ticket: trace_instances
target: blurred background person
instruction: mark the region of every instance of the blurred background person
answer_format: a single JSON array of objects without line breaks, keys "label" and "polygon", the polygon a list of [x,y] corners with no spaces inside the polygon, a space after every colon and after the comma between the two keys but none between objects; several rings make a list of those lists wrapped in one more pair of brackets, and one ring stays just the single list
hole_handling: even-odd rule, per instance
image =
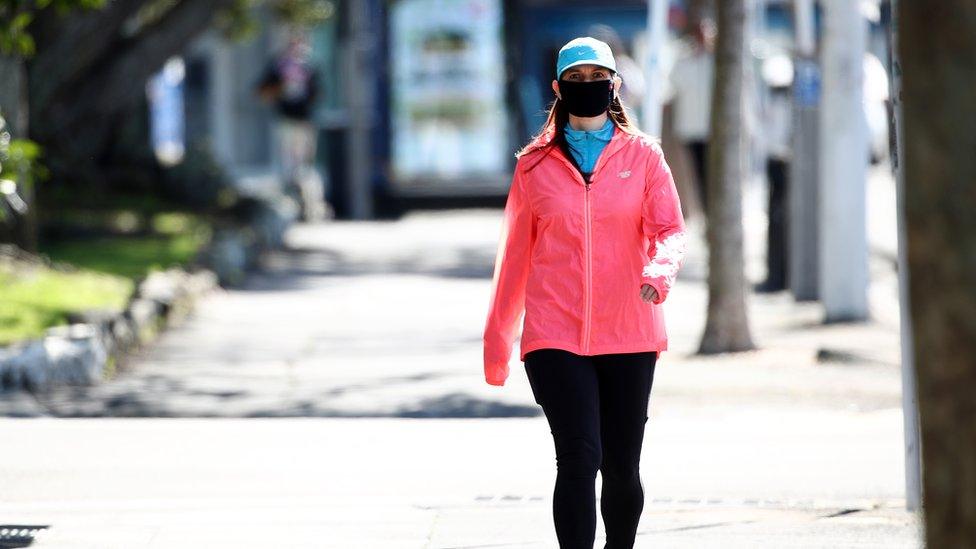
[{"label": "blurred background person", "polygon": [[316,147],[316,129],[312,121],[313,108],[318,92],[318,75],[310,61],[311,47],[305,34],[297,31],[290,34],[286,48],[268,62],[257,86],[257,93],[261,99],[274,105],[276,114],[274,136],[277,144],[273,161],[286,186],[305,180],[313,169]]},{"label": "blurred background person", "polygon": [[619,33],[611,25],[599,24],[590,27],[588,35],[608,44],[614,53],[617,69],[617,73],[622,79],[620,93],[624,106],[629,112],[630,116],[640,119],[643,99],[646,84],[643,70],[638,62],[630,55],[629,51]]},{"label": "blurred background person", "polygon": [[765,279],[754,288],[761,292],[773,292],[786,289],[787,275],[787,225],[788,207],[786,199],[790,166],[792,126],[792,100],[790,89],[793,79],[793,63],[787,55],[780,54],[768,58],[763,62],[761,75],[763,84],[760,138],[764,141],[766,156],[766,175],[768,187],[768,220],[766,262],[767,272]]},{"label": "blurred background person", "polygon": [[671,99],[674,110],[674,131],[679,140],[687,146],[692,156],[700,201],[703,211],[707,213],[707,192],[706,175],[710,121],[711,94],[714,69],[713,55],[715,38],[715,25],[710,19],[704,18],[694,24],[691,34],[691,41],[684,53],[679,55],[671,70],[670,79],[673,94]]}]

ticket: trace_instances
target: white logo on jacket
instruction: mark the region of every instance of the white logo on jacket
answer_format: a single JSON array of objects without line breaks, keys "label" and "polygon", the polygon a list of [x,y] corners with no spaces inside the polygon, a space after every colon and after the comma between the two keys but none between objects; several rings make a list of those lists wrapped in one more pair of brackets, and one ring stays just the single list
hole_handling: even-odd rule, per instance
[{"label": "white logo on jacket", "polygon": [[631,173],[631,171],[630,170],[626,170],[618,173],[618,177],[622,178],[626,178],[630,177]]}]

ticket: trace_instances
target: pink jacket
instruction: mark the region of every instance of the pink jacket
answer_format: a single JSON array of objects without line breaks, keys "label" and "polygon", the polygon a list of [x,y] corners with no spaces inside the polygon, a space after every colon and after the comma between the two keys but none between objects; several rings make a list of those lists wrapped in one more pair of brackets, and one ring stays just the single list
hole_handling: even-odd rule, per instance
[{"label": "pink jacket", "polygon": [[[618,128],[598,159],[588,186],[558,146],[546,147],[552,132],[534,141],[517,162],[505,209],[494,269],[490,302],[484,333],[484,373],[487,384],[503,385],[508,377],[511,352],[524,313],[519,359],[524,361],[526,352],[541,348],[557,348],[583,355],[667,350],[667,337],[661,304],[665,300],[683,260],[686,246],[686,231],[676,187],[660,146],[643,136],[630,134]],[[658,293],[654,303],[645,303],[638,293],[643,282],[652,285]]]}]

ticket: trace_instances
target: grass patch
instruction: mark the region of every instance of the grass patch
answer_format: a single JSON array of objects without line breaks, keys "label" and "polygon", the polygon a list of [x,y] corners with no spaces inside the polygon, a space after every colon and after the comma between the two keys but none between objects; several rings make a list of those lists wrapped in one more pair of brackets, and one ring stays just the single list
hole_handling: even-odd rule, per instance
[{"label": "grass patch", "polygon": [[151,222],[154,234],[147,236],[114,236],[89,239],[66,240],[41,246],[41,252],[56,261],[64,261],[85,269],[136,279],[154,270],[162,270],[175,265],[185,265],[206,241],[209,235],[209,227],[199,219],[189,214],[173,212],[164,212],[153,215]]},{"label": "grass patch", "polygon": [[134,282],[127,278],[89,271],[63,272],[41,268],[12,271],[8,266],[0,268],[0,304],[0,344],[8,344],[15,341],[40,336],[47,327],[66,323],[68,312],[90,309],[106,309],[121,310],[134,289]]},{"label": "grass patch", "polygon": [[23,268],[0,264],[0,345],[42,335],[46,328],[66,323],[68,313],[92,309],[122,310],[135,289],[135,282],[150,272],[188,263],[210,236],[210,226],[195,215],[178,212],[162,212],[151,215],[152,234],[108,236],[86,239],[72,239],[42,244],[40,252],[55,261],[69,263],[79,268],[78,272],[65,272],[37,267]]},{"label": "grass patch", "polygon": [[87,240],[62,242],[42,247],[41,251],[55,261],[64,261],[85,269],[136,279],[153,270],[162,270],[174,265],[184,264],[191,258],[198,248],[198,241],[191,235],[184,234],[171,236],[125,237],[106,237]]}]

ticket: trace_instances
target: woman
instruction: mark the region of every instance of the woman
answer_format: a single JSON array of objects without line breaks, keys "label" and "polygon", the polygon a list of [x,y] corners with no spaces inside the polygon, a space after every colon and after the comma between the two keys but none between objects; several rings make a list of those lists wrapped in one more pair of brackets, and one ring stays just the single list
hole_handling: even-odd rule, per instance
[{"label": "woman", "polygon": [[557,475],[553,497],[553,517],[560,548],[593,547],[596,525],[595,480],[598,469],[603,476],[601,507],[609,549],[632,547],[645,496],[638,469],[655,363],[667,344],[662,307],[685,255],[685,226],[675,185],[659,144],[635,128],[618,98],[621,84],[609,46],[588,36],[570,41],[559,52],[553,90],[556,96],[543,129],[519,154],[506,206],[493,277],[490,304],[484,335],[484,373],[487,384],[503,385],[507,378],[512,347],[524,312],[520,353],[534,397],[546,415],[556,447]]}]

